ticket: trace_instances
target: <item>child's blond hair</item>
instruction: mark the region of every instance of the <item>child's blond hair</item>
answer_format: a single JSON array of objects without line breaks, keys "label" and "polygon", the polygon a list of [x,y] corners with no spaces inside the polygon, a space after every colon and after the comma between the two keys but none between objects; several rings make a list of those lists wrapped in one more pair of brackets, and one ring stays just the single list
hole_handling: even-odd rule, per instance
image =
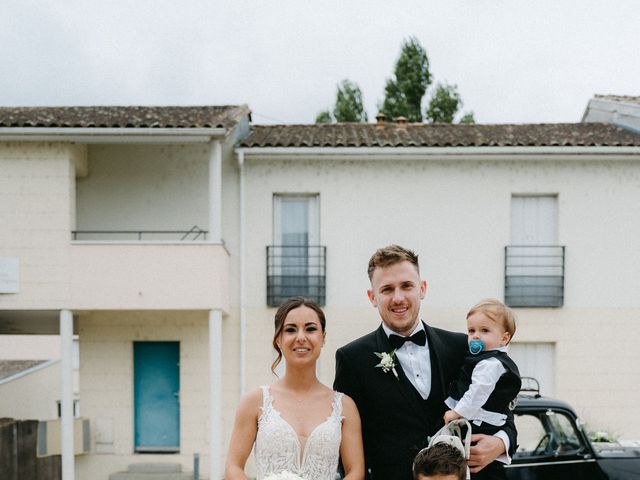
[{"label": "child's blond hair", "polygon": [[482,313],[495,322],[500,324],[509,335],[509,342],[513,337],[516,330],[516,318],[513,310],[498,300],[490,298],[488,299],[484,299],[479,302],[470,309],[466,317],[467,319],[476,313]]}]

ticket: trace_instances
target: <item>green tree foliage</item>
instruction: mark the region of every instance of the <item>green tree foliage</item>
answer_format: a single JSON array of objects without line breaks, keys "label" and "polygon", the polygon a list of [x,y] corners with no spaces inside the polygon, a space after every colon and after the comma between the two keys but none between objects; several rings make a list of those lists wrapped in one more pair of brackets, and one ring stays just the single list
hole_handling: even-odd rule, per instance
[{"label": "green tree foliage", "polygon": [[457,89],[457,85],[440,84],[439,82],[429,102],[426,112],[427,121],[431,123],[452,123],[456,114],[462,106],[462,101]]},{"label": "green tree foliage", "polygon": [[462,117],[459,122],[461,124],[476,124],[473,112],[466,112]]},{"label": "green tree foliage", "polygon": [[363,96],[360,87],[354,82],[344,79],[337,87],[336,99],[333,111],[328,110],[320,111],[316,117],[315,123],[352,122],[367,122],[368,118],[363,103]]},{"label": "green tree foliage", "polygon": [[385,88],[385,97],[380,111],[391,118],[405,117],[411,122],[422,122],[422,100],[432,80],[429,68],[429,61],[425,50],[414,36],[403,42],[400,56],[396,63],[394,71],[394,78],[388,79]]},{"label": "green tree foliage", "polygon": [[351,82],[346,78],[337,87],[336,101],[333,111],[333,116],[337,122],[367,122],[368,118],[364,108],[362,94],[360,88],[355,82]]},{"label": "green tree foliage", "polygon": [[330,111],[328,110],[323,110],[317,114],[315,121],[315,123],[332,123],[333,119]]}]

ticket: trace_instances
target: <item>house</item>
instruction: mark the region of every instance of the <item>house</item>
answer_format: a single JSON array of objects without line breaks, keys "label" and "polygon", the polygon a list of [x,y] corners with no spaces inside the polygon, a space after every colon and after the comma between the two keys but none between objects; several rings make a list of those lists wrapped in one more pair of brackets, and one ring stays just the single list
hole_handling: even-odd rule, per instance
[{"label": "house", "polygon": [[596,95],[589,101],[582,119],[583,122],[599,122],[610,123],[636,132],[640,132],[640,97],[636,96],[614,95]]},{"label": "house", "polygon": [[386,122],[380,117],[377,124],[290,125],[256,126],[238,147],[244,196],[241,211],[244,245],[242,304],[247,345],[247,384],[254,385],[266,378],[264,372],[269,362],[269,306],[292,292],[288,285],[304,285],[308,294],[324,302],[328,321],[327,342],[320,369],[323,381],[331,383],[334,364],[332,352],[341,345],[378,326],[379,318],[366,297],[368,257],[380,246],[395,243],[411,247],[420,254],[423,276],[429,284],[421,315],[426,322],[452,330],[466,331],[465,314],[481,298],[499,297],[515,308],[520,321],[510,351],[524,374],[539,378],[543,394],[556,396],[572,403],[591,428],[607,430],[625,438],[640,436],[640,421],[621,412],[633,412],[640,399],[635,380],[640,374],[632,345],[640,330],[640,250],[635,239],[640,233],[640,134],[604,123],[513,125],[433,125]]},{"label": "house", "polygon": [[[515,307],[520,321],[511,349],[523,371],[539,377],[544,392],[570,401],[594,428],[605,428],[626,437],[639,435],[640,419],[618,413],[633,410],[640,397],[631,380],[639,375],[632,342],[638,335],[640,253],[634,240],[640,229],[640,135],[605,123],[518,125],[427,125],[385,121],[381,116],[375,124],[294,125],[251,126],[248,107],[101,107],[0,109],[0,196],[0,308],[0,334],[60,333],[63,446],[63,478],[103,479],[135,462],[174,462],[189,470],[195,453],[200,455],[204,476],[220,478],[237,402],[243,392],[271,381],[273,314],[280,299],[296,293],[316,298],[327,312],[327,342],[318,368],[321,381],[332,384],[335,348],[377,327],[380,318],[368,302],[366,264],[377,247],[396,242],[418,251],[428,288],[422,311],[425,322],[463,332],[467,308],[485,296],[499,297]],[[91,425],[89,454],[74,456],[71,438],[71,339],[77,333],[80,353],[80,413]],[[151,391],[162,400],[158,406],[148,395]]]},{"label": "house", "polygon": [[[222,390],[237,390],[237,368],[222,363],[234,341],[233,310],[237,269],[230,259],[237,257],[237,162],[232,148],[249,127],[250,113],[246,106],[213,107],[116,107],[0,108],[0,334],[59,334],[61,339],[62,457],[63,479],[103,479],[135,462],[172,461],[190,468],[194,454],[200,453],[212,479],[221,475],[224,399],[231,396]],[[72,397],[72,335],[79,337],[82,416],[91,421],[91,454],[74,457]]]}]

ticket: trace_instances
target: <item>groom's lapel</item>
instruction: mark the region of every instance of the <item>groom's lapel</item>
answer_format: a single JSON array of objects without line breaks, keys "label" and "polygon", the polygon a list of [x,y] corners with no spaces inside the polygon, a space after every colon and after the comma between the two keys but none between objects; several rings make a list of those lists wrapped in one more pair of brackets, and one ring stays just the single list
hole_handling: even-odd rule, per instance
[{"label": "groom's lapel", "polygon": [[439,363],[441,359],[446,358],[447,345],[443,341],[434,329],[423,322],[424,327],[427,334],[427,339],[430,351],[431,367],[431,373],[432,391],[433,389],[433,382],[438,380],[440,389],[445,395],[446,393],[447,386],[445,381],[443,369]]},{"label": "groom's lapel", "polygon": [[[395,362],[396,364],[396,369],[399,378],[396,380],[391,372],[387,372],[394,381],[393,383],[403,395],[409,407],[407,410],[407,415],[415,416],[427,424],[428,421],[423,403],[419,399],[419,394],[415,389],[405,374],[399,361],[396,356]],[[393,349],[381,325],[377,332],[376,340],[378,349],[377,352],[391,352]]]}]

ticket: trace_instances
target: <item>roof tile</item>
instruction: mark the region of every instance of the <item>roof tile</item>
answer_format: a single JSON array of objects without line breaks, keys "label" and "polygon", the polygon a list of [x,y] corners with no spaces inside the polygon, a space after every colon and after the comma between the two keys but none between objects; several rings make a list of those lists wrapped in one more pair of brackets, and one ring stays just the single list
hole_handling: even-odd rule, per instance
[{"label": "roof tile", "polygon": [[235,106],[93,106],[71,107],[0,107],[0,127],[7,128],[165,128],[233,128],[242,117],[251,115],[247,105]]},{"label": "roof tile", "polygon": [[609,124],[596,123],[504,124],[487,125],[483,124],[409,124],[401,127],[394,123],[388,123],[383,126],[376,124],[350,123],[293,125],[253,125],[251,134],[242,141],[240,146],[248,148],[289,147],[460,147],[569,146],[640,146],[640,135]]}]

